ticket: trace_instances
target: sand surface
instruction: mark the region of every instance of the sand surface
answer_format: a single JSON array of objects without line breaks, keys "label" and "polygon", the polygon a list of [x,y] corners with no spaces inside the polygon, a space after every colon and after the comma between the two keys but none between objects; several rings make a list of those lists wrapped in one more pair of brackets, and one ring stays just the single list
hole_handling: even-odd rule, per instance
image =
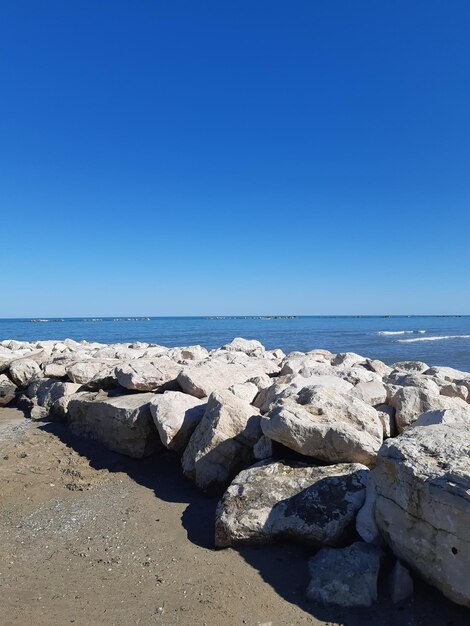
[{"label": "sand surface", "polygon": [[0,409],[0,588],[2,625],[125,625],[133,624],[232,625],[342,624],[349,625],[461,625],[470,623],[469,612],[445,600],[438,592],[424,584],[418,584],[414,597],[400,606],[393,606],[387,598],[384,584],[379,603],[371,610],[331,610],[305,603],[304,595],[307,579],[307,560],[312,551],[301,546],[283,545],[217,551],[213,550],[213,530],[216,501],[206,497],[181,475],[177,458],[169,453],[142,461],[131,460],[70,436],[66,426],[28,420],[17,409]]}]

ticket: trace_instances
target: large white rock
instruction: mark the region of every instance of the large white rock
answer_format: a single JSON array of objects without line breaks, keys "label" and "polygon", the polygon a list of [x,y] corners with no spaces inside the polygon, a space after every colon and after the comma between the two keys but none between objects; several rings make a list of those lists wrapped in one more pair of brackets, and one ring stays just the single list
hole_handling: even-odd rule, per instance
[{"label": "large white rock", "polygon": [[304,388],[297,396],[298,402],[294,402],[291,398],[280,400],[269,413],[269,419],[262,419],[262,432],[268,437],[302,454],[330,463],[357,462],[370,466],[374,464],[376,456],[383,439],[383,428],[375,409],[356,398],[325,387]]},{"label": "large white rock", "polygon": [[243,352],[247,354],[259,354],[264,353],[265,349],[263,345],[259,341],[255,340],[250,340],[238,337],[222,347],[222,350],[233,351],[238,351]]},{"label": "large white rock", "polygon": [[470,373],[458,370],[450,367],[440,366],[436,366],[428,369],[425,372],[426,375],[433,376],[449,382],[455,382],[463,380],[470,380]]},{"label": "large white rock", "polygon": [[384,538],[398,558],[406,563],[450,599],[466,606],[470,606],[470,487],[470,439],[468,423],[455,423],[411,428],[397,438],[387,440],[380,449],[375,476],[377,497],[375,511],[376,522]]},{"label": "large white rock", "polygon": [[212,494],[221,493],[232,479],[240,471],[254,462],[253,447],[261,435],[259,411],[245,401],[237,397],[230,391],[226,390],[218,392],[214,392],[210,395],[204,415],[194,432],[183,455],[182,464],[185,475],[192,479],[203,490]]},{"label": "large white rock", "polygon": [[222,391],[237,383],[243,383],[254,377],[269,373],[276,372],[279,368],[269,359],[251,358],[242,353],[240,361],[231,362],[221,358],[214,358],[196,364],[190,367],[184,367],[176,379],[184,392],[199,398],[207,397],[214,391]]},{"label": "large white rock", "polygon": [[310,466],[303,463],[280,461],[275,462],[263,461],[241,472],[227,489],[217,508],[215,538],[216,547],[226,547],[241,543],[264,543],[273,541],[278,538],[293,538],[307,542],[315,546],[326,545],[337,545],[348,537],[353,528],[355,516],[364,501],[368,469],[361,464],[347,464],[323,467]]},{"label": "large white rock", "polygon": [[117,366],[115,370],[116,376],[120,385],[126,389],[142,391],[151,391],[176,390],[178,387],[176,380],[181,370],[181,366],[165,356],[153,360],[141,359],[133,361],[127,364]]},{"label": "large white rock", "polygon": [[192,434],[202,418],[206,407],[206,400],[197,398],[177,391],[166,391],[165,393],[155,395],[152,399],[149,406],[152,416],[163,444],[166,448],[177,451],[182,451],[186,446]]},{"label": "large white rock", "polygon": [[113,397],[109,397],[104,393],[87,393],[79,392],[68,404],[68,420],[71,431],[76,435],[96,440],[111,450],[136,458],[141,458],[149,455],[156,451],[161,445],[149,408],[150,401],[153,397],[152,393],[133,394]]},{"label": "large white rock", "polygon": [[19,387],[25,387],[34,379],[42,376],[42,372],[40,367],[36,361],[28,358],[23,358],[11,362],[9,368],[9,375],[12,381]]},{"label": "large white rock", "polygon": [[89,360],[69,362],[65,367],[66,373],[71,382],[79,384],[89,384],[92,380],[100,378],[103,379],[114,375],[114,368],[119,362],[116,360],[111,359],[105,360],[95,360],[89,359]]},{"label": "large white rock", "polygon": [[395,421],[398,432],[400,433],[407,429],[421,414],[431,410],[442,410],[446,409],[465,410],[468,408],[468,404],[460,398],[451,398],[432,393],[417,387],[410,386],[399,388],[389,401],[388,403],[396,409]]},{"label": "large white rock", "polygon": [[370,607],[377,599],[377,590],[380,567],[383,556],[382,550],[378,546],[357,542],[346,548],[323,548],[309,561],[310,581],[307,591],[307,598],[320,604],[347,607]]},{"label": "large white rock", "polygon": [[351,392],[354,388],[352,384],[336,376],[332,375],[313,374],[306,377],[298,374],[276,378],[270,386],[261,390],[254,401],[254,405],[258,407],[263,414],[268,413],[277,401],[295,396],[303,389],[307,387],[316,386],[327,387],[336,391],[346,393]]},{"label": "large white rock", "polygon": [[368,404],[372,406],[385,403],[387,399],[387,390],[383,383],[378,381],[369,381],[367,382],[359,382],[350,392],[350,394]]},{"label": "large white rock", "polygon": [[470,425],[470,405],[468,408],[459,410],[449,409],[428,411],[419,416],[417,420],[410,427],[429,426],[443,424],[457,424],[457,423]]},{"label": "large white rock", "polygon": [[402,362],[397,362],[392,365],[392,369],[397,370],[409,372],[423,373],[430,368],[426,363],[418,361],[400,361]]}]

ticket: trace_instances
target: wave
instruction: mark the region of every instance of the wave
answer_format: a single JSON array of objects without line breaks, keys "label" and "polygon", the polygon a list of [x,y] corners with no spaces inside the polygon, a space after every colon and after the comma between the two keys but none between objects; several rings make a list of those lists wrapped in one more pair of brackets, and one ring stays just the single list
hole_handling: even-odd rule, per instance
[{"label": "wave", "polygon": [[397,342],[404,343],[418,342],[425,341],[438,341],[442,340],[465,339],[470,339],[470,335],[452,335],[448,336],[436,336],[416,338],[406,339],[398,339]]},{"label": "wave", "polygon": [[409,334],[422,334],[426,333],[426,330],[402,330],[398,331],[380,331],[376,333],[377,335],[384,336],[400,335]]}]

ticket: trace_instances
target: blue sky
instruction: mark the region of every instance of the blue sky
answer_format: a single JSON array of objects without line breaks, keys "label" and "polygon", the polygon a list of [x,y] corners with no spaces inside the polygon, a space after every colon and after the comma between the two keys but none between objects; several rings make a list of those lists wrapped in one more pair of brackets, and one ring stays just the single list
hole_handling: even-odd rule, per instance
[{"label": "blue sky", "polygon": [[469,265],[470,195],[470,4],[463,0],[367,0],[229,1],[5,0],[0,23],[0,261],[3,275],[0,317],[25,316],[124,315],[470,313]]}]

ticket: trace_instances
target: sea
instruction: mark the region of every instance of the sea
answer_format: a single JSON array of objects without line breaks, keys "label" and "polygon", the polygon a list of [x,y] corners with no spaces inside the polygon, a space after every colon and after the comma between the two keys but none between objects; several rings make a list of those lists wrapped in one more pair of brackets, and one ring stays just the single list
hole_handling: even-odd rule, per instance
[{"label": "sea", "polygon": [[316,348],[325,348],[335,353],[350,351],[372,358],[380,359],[389,364],[402,360],[420,360],[432,365],[444,365],[470,372],[470,316],[224,316],[220,317],[113,317],[89,318],[0,319],[0,340],[11,339],[30,341],[67,338],[108,343],[147,342],[171,347],[199,344],[209,349],[221,346],[236,337],[260,340],[267,349],[280,348],[287,353],[293,351],[306,351]]}]

